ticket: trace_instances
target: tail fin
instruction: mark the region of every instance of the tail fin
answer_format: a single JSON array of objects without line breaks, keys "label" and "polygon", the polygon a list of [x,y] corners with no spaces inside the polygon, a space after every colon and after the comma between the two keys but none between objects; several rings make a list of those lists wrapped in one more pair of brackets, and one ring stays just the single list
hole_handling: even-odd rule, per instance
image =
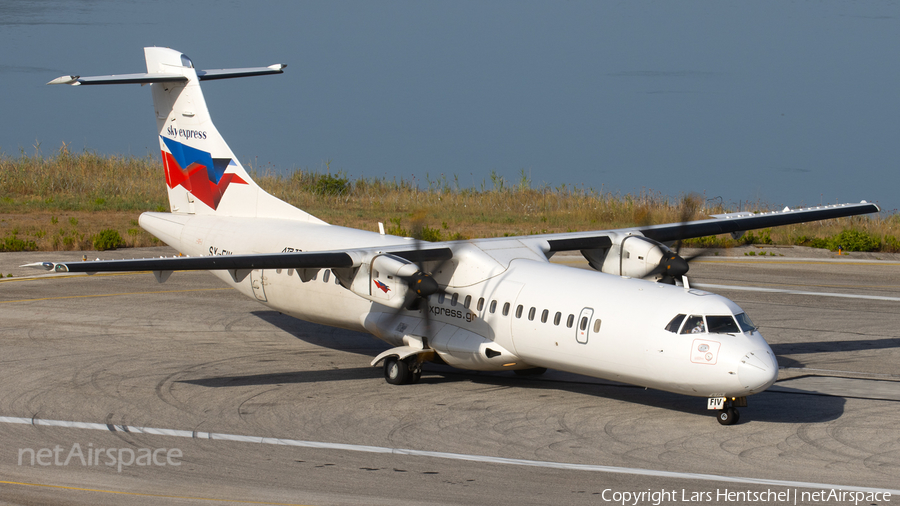
[{"label": "tail fin", "polygon": [[74,85],[135,83],[150,84],[154,105],[171,211],[177,213],[251,217],[272,217],[325,223],[312,216],[274,197],[263,190],[252,180],[212,123],[200,86],[199,81],[281,73],[285,65],[273,65],[269,67],[213,70],[208,71],[196,70],[188,57],[181,52],[166,48],[148,47],[144,49],[148,74],[131,74],[93,77],[63,76],[47,84],[70,84]]}]

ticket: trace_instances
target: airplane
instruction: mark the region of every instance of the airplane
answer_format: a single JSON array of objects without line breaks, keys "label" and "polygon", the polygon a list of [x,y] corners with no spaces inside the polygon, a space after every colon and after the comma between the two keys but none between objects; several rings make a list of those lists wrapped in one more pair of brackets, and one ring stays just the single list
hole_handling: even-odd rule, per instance
[{"label": "airplane", "polygon": [[[435,362],[466,370],[537,374],[552,369],[702,398],[724,426],[737,423],[748,396],[764,391],[777,380],[777,359],[758,329],[739,306],[723,296],[689,287],[688,261],[677,252],[683,239],[730,233],[736,238],[749,230],[878,212],[879,206],[866,202],[759,213],[727,213],[700,220],[620,229],[424,243],[417,239],[386,234],[381,223],[378,232],[353,229],[329,224],[265,192],[250,177],[213,124],[200,87],[201,81],[281,74],[287,65],[199,71],[185,54],[169,48],[145,47],[146,73],[85,77],[64,75],[47,84],[94,85],[131,84],[150,85],[171,212],[143,212],[139,225],[184,256],[164,258],[28,264],[57,272],[152,271],[158,282],[165,282],[175,270],[207,270],[242,293],[278,311],[307,321],[371,334],[393,346],[375,357],[371,365],[383,367],[386,382],[398,385],[418,382],[424,362]],[[554,253],[579,250],[592,270],[578,269],[549,262]]]}]

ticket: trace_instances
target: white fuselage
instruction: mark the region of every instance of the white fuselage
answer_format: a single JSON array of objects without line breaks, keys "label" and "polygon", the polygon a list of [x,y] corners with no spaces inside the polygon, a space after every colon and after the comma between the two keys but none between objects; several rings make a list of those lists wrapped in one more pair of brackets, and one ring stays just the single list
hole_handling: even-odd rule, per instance
[{"label": "white fuselage", "polygon": [[[333,273],[323,269],[305,283],[293,269],[257,270],[238,283],[225,270],[212,272],[242,292],[279,311],[307,321],[370,333],[399,347],[414,339],[424,339],[448,365],[475,370],[498,370],[543,367],[679,393],[703,397],[744,396],[765,390],[776,380],[778,366],[773,353],[758,331],[719,333],[680,333],[665,328],[676,315],[737,315],[743,311],[727,298],[707,292],[552,264],[546,256],[515,239],[493,239],[451,243],[454,259],[433,275],[449,294],[430,298],[431,324],[427,325],[422,311],[402,311],[398,318],[396,310],[365,299],[341,285]],[[181,252],[190,256],[339,250],[362,247],[411,246],[410,239],[335,226],[289,220],[149,213],[141,215],[141,226]]]}]

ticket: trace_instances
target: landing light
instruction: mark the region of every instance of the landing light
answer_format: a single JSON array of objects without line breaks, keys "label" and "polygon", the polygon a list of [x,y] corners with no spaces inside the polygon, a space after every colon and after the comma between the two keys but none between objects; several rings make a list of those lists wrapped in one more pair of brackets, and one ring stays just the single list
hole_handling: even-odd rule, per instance
[{"label": "landing light", "polygon": [[503,364],[503,367],[508,367],[517,365],[517,363],[506,363],[508,364]]}]

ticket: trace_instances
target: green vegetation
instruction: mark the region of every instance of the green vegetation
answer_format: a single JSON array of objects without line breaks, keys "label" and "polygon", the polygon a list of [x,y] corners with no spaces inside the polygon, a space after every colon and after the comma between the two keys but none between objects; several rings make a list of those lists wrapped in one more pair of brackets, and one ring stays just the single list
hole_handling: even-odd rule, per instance
[{"label": "green vegetation", "polygon": [[[377,231],[377,222],[385,223],[387,232],[432,241],[607,229],[683,221],[731,211],[696,194],[673,198],[647,189],[638,195],[613,194],[584,187],[534,185],[524,173],[512,182],[494,172],[466,187],[457,178],[425,176],[425,181],[378,178],[352,178],[326,164],[324,172],[298,170],[287,176],[250,170],[255,180],[270,193],[332,224]],[[51,156],[21,153],[17,158],[0,154],[0,251],[49,250],[149,246],[160,242],[139,228],[136,218],[141,211],[168,211],[162,164],[155,156],[137,157],[105,156],[90,152],[73,153],[64,145]],[[686,240],[685,246],[723,248],[747,245],[802,245],[836,250],[900,252],[900,215],[849,218],[748,232],[738,239],[726,235]],[[760,212],[769,210],[764,204],[744,205],[744,210]]]},{"label": "green vegetation", "polygon": [[0,251],[18,252],[23,251],[34,251],[38,249],[37,245],[34,241],[19,239],[16,234],[12,234],[0,239]]},{"label": "green vegetation", "polygon": [[119,232],[113,229],[105,229],[93,236],[92,241],[93,248],[99,251],[102,251],[124,247],[125,243],[119,233]]}]

